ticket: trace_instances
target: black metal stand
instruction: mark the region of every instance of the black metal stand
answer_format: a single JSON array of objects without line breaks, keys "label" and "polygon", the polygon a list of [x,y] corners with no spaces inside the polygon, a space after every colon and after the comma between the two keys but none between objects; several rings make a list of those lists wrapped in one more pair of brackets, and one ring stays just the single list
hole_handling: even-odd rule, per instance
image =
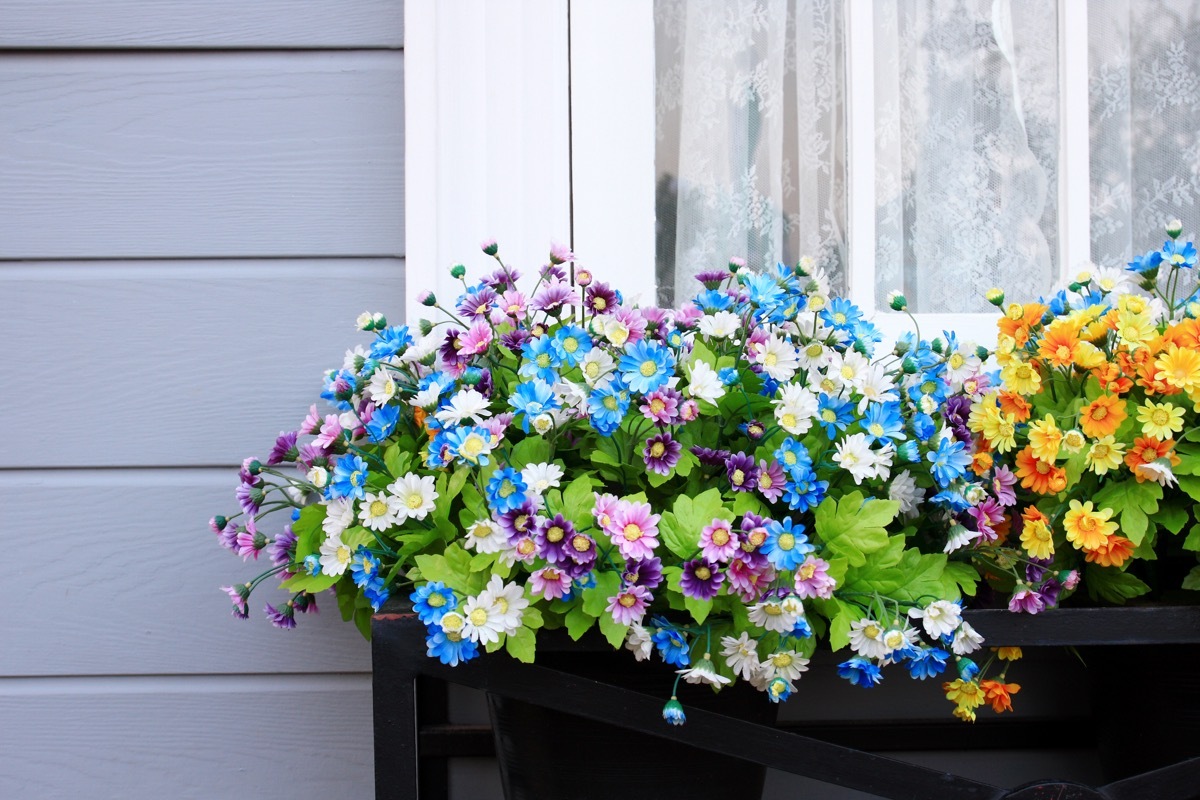
[{"label": "black metal stand", "polygon": [[[376,797],[381,800],[446,797],[445,756],[490,754],[490,732],[478,726],[448,726],[443,715],[422,708],[418,698],[418,678],[430,677],[543,706],[566,709],[579,716],[680,741],[704,750],[725,752],[774,769],[889,798],[964,798],[996,800],[1186,800],[1200,797],[1200,741],[1188,742],[1190,759],[1097,788],[1055,780],[1014,788],[1004,788],[897,760],[789,730],[752,723],[689,707],[686,726],[668,727],[661,719],[662,699],[541,666],[521,664],[503,654],[491,654],[452,669],[425,655],[425,626],[409,613],[380,613],[372,621]],[[1200,607],[1145,608],[1063,609],[1032,617],[1000,611],[967,611],[970,624],[987,634],[989,645],[1032,646],[1055,645],[1087,646],[1200,644]],[[441,760],[438,769],[425,769],[421,763],[428,758]],[[914,732],[920,723],[889,723]],[[906,749],[918,749],[916,738],[906,738]],[[971,746],[964,736],[958,746]],[[928,749],[944,749],[943,742]]]}]

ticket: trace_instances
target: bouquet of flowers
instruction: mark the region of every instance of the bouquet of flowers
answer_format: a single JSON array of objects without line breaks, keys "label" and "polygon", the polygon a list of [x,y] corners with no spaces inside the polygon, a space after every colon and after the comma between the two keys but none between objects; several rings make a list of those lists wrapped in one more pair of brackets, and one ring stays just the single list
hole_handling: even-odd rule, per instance
[{"label": "bouquet of flowers", "polygon": [[[538,631],[563,628],[576,640],[592,629],[639,660],[657,657],[677,667],[679,680],[721,687],[740,677],[778,703],[791,695],[820,639],[853,651],[837,671],[858,686],[875,686],[890,664],[920,680],[953,671],[946,690],[965,720],[985,701],[1004,711],[1018,686],[990,679],[969,656],[984,640],[961,616],[961,598],[974,593],[979,576],[969,543],[992,523],[991,486],[1010,492],[1013,484],[978,453],[965,422],[994,396],[981,352],[949,335],[931,342],[907,334],[890,351],[857,306],[830,295],[828,279],[810,260],[755,273],[739,261],[697,276],[702,288],[682,309],[638,308],[556,246],[527,291],[491,240],[482,245],[495,270],[471,284],[461,264],[450,270],[464,291],[448,306],[426,292],[420,301],[445,317],[410,328],[366,312],[357,325],[374,339],[349,351],[341,367],[327,373],[322,397],[333,409],[312,408],[297,430],[281,434],[266,459],[246,459],[237,491],[240,512],[210,522],[222,545],[248,560],[265,551],[274,566],[254,580],[226,587],[236,617],[248,617],[251,592],[274,575],[286,599],[264,607],[273,624],[289,629],[326,589],[335,591],[342,614],[369,636],[370,615],[392,596],[407,598],[428,629],[427,654],[453,665],[499,649],[526,663],[535,660]],[[663,717],[678,725],[685,715],[673,692]]]},{"label": "bouquet of flowers", "polygon": [[[1200,589],[1200,570],[1192,554],[1200,551],[1200,528],[1196,527],[1200,485],[1200,323],[1194,272],[1198,254],[1192,242],[1180,243],[1181,225],[1169,222],[1164,246],[1132,260],[1127,270],[1099,269],[1080,274],[1069,287],[1040,302],[1008,305],[1000,322],[997,351],[1004,386],[973,403],[968,423],[1016,511],[1005,518],[999,512],[987,533],[993,562],[1001,566],[989,573],[994,585],[1011,592],[1011,609],[1034,613],[1058,603],[1060,592],[1076,588],[1058,576],[1082,574],[1082,584],[1093,599],[1119,603],[1149,593],[1155,578],[1163,590]],[[994,289],[989,298],[1003,308],[1004,295]],[[1191,562],[1177,576],[1170,565]]]}]

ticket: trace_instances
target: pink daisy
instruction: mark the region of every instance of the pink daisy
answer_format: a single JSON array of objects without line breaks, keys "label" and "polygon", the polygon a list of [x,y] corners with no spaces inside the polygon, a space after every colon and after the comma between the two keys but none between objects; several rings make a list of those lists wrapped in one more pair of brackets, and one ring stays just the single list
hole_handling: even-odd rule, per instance
[{"label": "pink daisy", "polygon": [[459,352],[460,356],[471,356],[485,352],[493,339],[493,332],[491,326],[485,321],[478,321],[464,334],[459,339],[460,345]]},{"label": "pink daisy", "polygon": [[339,439],[343,431],[338,415],[331,414],[326,417],[320,428],[320,432],[313,443],[322,448],[327,449],[331,447],[333,443]]},{"label": "pink daisy", "polygon": [[563,571],[551,567],[547,567],[536,571],[531,574],[529,584],[534,594],[539,594],[546,600],[562,598],[570,588],[572,582],[570,577]]},{"label": "pink daisy", "polygon": [[592,512],[598,526],[599,526],[607,531],[610,525],[613,512],[617,507],[620,501],[615,495],[609,494],[595,494],[595,502]]},{"label": "pink daisy", "polygon": [[782,466],[775,460],[770,461],[760,460],[757,489],[769,502],[776,502],[781,498],[784,492],[786,480]]},{"label": "pink daisy", "polygon": [[740,541],[729,522],[718,518],[703,528],[699,542],[704,557],[712,562],[727,563],[740,549]]},{"label": "pink daisy", "polygon": [[306,434],[314,434],[319,430],[321,422],[321,417],[315,404],[313,404],[304,420],[301,424],[298,432],[303,435]]},{"label": "pink daisy", "polygon": [[803,599],[813,598],[828,599],[832,597],[833,589],[837,586],[837,581],[828,575],[829,563],[822,559],[808,554],[805,560],[795,571],[795,594]]},{"label": "pink daisy", "polygon": [[1014,488],[1017,478],[1006,465],[997,468],[994,473],[992,487],[997,500],[1003,506],[1010,506],[1015,504],[1016,500]]},{"label": "pink daisy", "polygon": [[661,516],[651,513],[651,506],[647,503],[630,503],[621,500],[612,513],[610,525],[606,529],[623,557],[629,559],[643,560],[652,556],[657,543],[657,524]]},{"label": "pink daisy", "polygon": [[765,559],[761,559],[761,563],[736,558],[730,562],[726,573],[731,591],[736,594],[746,603],[752,603],[760,600],[763,592],[769,589],[775,576],[775,570]]},{"label": "pink daisy", "polygon": [[683,398],[678,392],[672,389],[661,389],[652,392],[644,397],[644,401],[640,407],[641,412],[647,419],[664,424],[674,424],[677,420],[679,401]]},{"label": "pink daisy", "polygon": [[630,585],[616,595],[609,598],[607,609],[618,624],[628,625],[641,620],[645,613],[647,604],[653,599],[650,591],[643,586],[637,585]]}]

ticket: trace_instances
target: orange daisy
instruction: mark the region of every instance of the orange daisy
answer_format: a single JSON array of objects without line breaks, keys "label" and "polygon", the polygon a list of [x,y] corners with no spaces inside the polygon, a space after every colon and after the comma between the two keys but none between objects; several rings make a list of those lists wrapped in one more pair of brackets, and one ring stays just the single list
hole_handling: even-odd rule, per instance
[{"label": "orange daisy", "polygon": [[1027,446],[1016,455],[1017,475],[1021,480],[1021,487],[1030,489],[1039,494],[1055,494],[1064,489],[1066,484],[1066,474],[1065,469],[1059,468],[1048,462],[1035,458],[1031,446]]},{"label": "orange daisy", "polygon": [[1038,303],[1029,303],[1022,306],[1014,304],[1009,307],[1009,312],[997,322],[1001,334],[1011,337],[1018,348],[1022,347],[1028,342],[1030,329],[1040,323],[1044,314],[1049,310],[1049,306]]},{"label": "orange daisy", "polygon": [[1096,563],[1103,567],[1121,567],[1127,559],[1131,557],[1135,548],[1134,544],[1127,538],[1115,534],[1109,536],[1106,541],[1097,547],[1084,553],[1087,562]]},{"label": "orange daisy", "polygon": [[1005,711],[1012,711],[1011,696],[1019,692],[1021,687],[1017,684],[1006,684],[999,681],[985,679],[980,682],[980,688],[983,690],[985,701],[990,704],[996,713],[1001,713]]},{"label": "orange daisy", "polygon": [[993,457],[990,453],[980,450],[973,455],[971,469],[977,476],[981,476],[988,472],[992,467],[994,463]]},{"label": "orange daisy", "polygon": [[1000,410],[1004,413],[1012,415],[1017,423],[1025,422],[1029,419],[1032,408],[1030,402],[1020,395],[1013,392],[1005,391],[1000,391],[998,397]]},{"label": "orange daisy", "polygon": [[1065,319],[1058,319],[1049,325],[1043,333],[1037,352],[1052,365],[1056,367],[1070,367],[1076,362],[1080,343],[1079,334],[1081,326],[1079,320]]},{"label": "orange daisy", "polygon": [[1089,437],[1096,438],[1113,435],[1117,429],[1127,416],[1122,399],[1114,395],[1104,395],[1080,409],[1080,425],[1084,433]]}]

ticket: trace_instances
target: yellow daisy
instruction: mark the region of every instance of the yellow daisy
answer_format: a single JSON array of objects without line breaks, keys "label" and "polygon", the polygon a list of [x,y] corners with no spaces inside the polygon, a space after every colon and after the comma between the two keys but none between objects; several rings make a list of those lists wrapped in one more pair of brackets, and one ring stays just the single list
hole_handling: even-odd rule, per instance
[{"label": "yellow daisy", "polygon": [[993,407],[984,410],[980,424],[981,432],[995,450],[1001,453],[1010,452],[1015,446],[1015,417],[1011,414],[1004,414],[999,408]]},{"label": "yellow daisy", "polygon": [[1184,423],[1183,421],[1184,409],[1169,403],[1156,403],[1152,401],[1148,401],[1138,409],[1137,421],[1142,424],[1142,430],[1144,434],[1162,440],[1174,438],[1173,434],[1182,431]]},{"label": "yellow daisy", "polygon": [[1181,348],[1174,344],[1170,344],[1166,352],[1159,355],[1155,362],[1155,368],[1154,379],[1187,391],[1200,388],[1200,353],[1190,348]]},{"label": "yellow daisy", "polygon": [[1052,415],[1046,414],[1042,420],[1031,423],[1028,432],[1028,439],[1033,452],[1034,456],[1044,461],[1052,462],[1057,458],[1063,438],[1063,433],[1057,426]]},{"label": "yellow daisy", "polygon": [[1107,508],[1096,510],[1090,500],[1081,504],[1078,500],[1071,499],[1070,508],[1064,516],[1063,524],[1067,539],[1077,549],[1094,550],[1102,546],[1108,541],[1108,537],[1116,533],[1118,527],[1116,523],[1110,521],[1113,511]]},{"label": "yellow daisy", "polygon": [[1032,395],[1037,393],[1041,386],[1041,377],[1037,369],[1031,364],[1019,361],[1013,361],[1003,368],[1001,372],[1001,378],[1008,388],[1019,395]]},{"label": "yellow daisy", "polygon": [[1087,465],[1098,475],[1104,475],[1107,471],[1119,469],[1124,455],[1125,444],[1121,442],[1116,442],[1113,436],[1109,435],[1102,438],[1093,443],[1086,456]]}]

